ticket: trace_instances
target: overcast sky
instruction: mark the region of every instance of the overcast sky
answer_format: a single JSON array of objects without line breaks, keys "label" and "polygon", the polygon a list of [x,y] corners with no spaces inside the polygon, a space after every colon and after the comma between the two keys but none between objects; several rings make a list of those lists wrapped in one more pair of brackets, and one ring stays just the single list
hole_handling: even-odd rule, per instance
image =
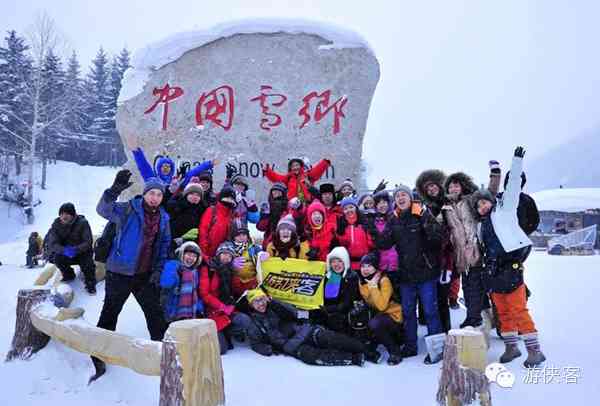
[{"label": "overcast sky", "polygon": [[125,46],[133,50],[178,31],[200,27],[205,28],[222,21],[250,17],[293,17],[330,21],[358,31],[372,44],[381,65],[381,77],[371,108],[365,145],[365,156],[371,168],[370,183],[381,177],[412,184],[421,169],[438,167],[450,172],[463,169],[481,180],[485,177],[488,159],[494,158],[507,163],[516,144],[525,144],[530,159],[550,148],[597,126],[600,108],[600,53],[597,46],[600,32],[600,1],[438,1],[312,1],[292,0],[260,1],[105,0],[101,1],[31,0],[20,2],[4,0],[0,17],[0,29],[23,31],[30,25],[37,11],[44,10],[54,19],[80,57],[83,66],[87,66],[101,45],[112,54]]}]

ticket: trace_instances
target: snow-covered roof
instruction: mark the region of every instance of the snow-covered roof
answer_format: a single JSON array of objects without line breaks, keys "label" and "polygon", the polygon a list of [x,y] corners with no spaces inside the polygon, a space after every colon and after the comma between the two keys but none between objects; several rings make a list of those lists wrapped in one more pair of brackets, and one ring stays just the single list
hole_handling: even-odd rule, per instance
[{"label": "snow-covered roof", "polygon": [[578,212],[593,209],[600,208],[600,188],[575,188],[571,189],[554,189],[537,192],[532,194],[540,211],[549,211]]},{"label": "snow-covered roof", "polygon": [[207,29],[194,30],[177,33],[166,38],[148,45],[134,52],[131,63],[132,67],[125,72],[122,88],[119,97],[119,105],[141,93],[150,73],[178,59],[187,52],[219,39],[230,37],[237,34],[267,33],[311,34],[318,35],[332,43],[320,46],[319,50],[324,50],[348,48],[365,48],[374,55],[374,51],[365,39],[355,31],[329,23],[300,19],[258,18],[260,19],[242,19],[219,24]]}]

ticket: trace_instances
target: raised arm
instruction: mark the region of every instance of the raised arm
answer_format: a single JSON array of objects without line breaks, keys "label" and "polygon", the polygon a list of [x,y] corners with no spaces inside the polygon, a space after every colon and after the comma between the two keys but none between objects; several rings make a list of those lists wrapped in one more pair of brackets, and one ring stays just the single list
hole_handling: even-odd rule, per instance
[{"label": "raised arm", "polygon": [[515,151],[511,166],[509,179],[502,200],[502,210],[509,211],[516,211],[518,205],[519,197],[521,190],[521,175],[523,167],[523,160],[525,152],[522,147],[517,147]]},{"label": "raised arm", "polygon": [[319,180],[323,175],[327,169],[331,164],[330,160],[326,159],[322,159],[314,166],[310,169],[307,173],[308,178],[313,182],[315,182]]},{"label": "raised arm", "polygon": [[141,147],[139,147],[132,151],[136,165],[142,177],[145,181],[152,177],[157,177],[152,167],[149,163]]},{"label": "raised arm", "polygon": [[281,174],[277,172],[274,171],[271,166],[267,164],[266,167],[265,172],[265,176],[268,180],[272,182],[272,183],[279,182],[287,184],[287,175],[285,174]]}]

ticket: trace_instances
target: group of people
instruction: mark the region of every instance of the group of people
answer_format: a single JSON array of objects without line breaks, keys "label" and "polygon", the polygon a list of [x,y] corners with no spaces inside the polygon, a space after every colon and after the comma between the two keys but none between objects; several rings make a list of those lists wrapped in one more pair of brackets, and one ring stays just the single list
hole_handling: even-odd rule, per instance
[{"label": "group of people", "polygon": [[[158,157],[151,166],[139,147],[132,152],[144,181],[142,194],[124,202],[117,198],[132,185],[130,170],[122,169],[100,199],[96,211],[112,225],[106,262],[105,299],[97,327],[115,330],[120,311],[131,293],[143,309],[151,339],[161,340],[170,321],[194,318],[211,318],[217,325],[221,354],[233,348],[234,341],[247,340],[254,351],[264,356],[287,354],[312,365],[363,365],[365,361],[382,362],[381,344],[388,353],[387,363],[393,365],[418,354],[417,325],[426,324],[428,337],[443,336],[451,327],[450,307],[455,307],[461,280],[467,315],[461,327],[481,327],[486,309],[492,308],[506,348],[499,361],[508,363],[521,355],[518,344],[522,338],[528,353],[524,366],[533,367],[545,361],[534,324],[527,308],[527,289],[523,280],[524,264],[532,245],[527,235],[537,227],[531,198],[521,191],[525,178],[522,168],[524,149],[516,148],[510,172],[505,175],[504,192],[499,192],[502,174],[497,161],[490,161],[489,187],[480,190],[466,173],[446,175],[441,170],[425,170],[416,181],[415,188],[399,185],[389,192],[383,180],[374,192],[359,197],[350,178],[338,185],[318,182],[331,162],[325,159],[308,169],[301,159],[291,159],[285,174],[267,168],[265,175],[272,184],[266,201],[258,206],[249,181],[227,164],[227,176],[218,193],[213,191],[212,169],[218,162],[206,161],[193,168],[178,167],[167,157]],[[269,296],[257,268],[270,257],[326,262],[322,307],[307,312]],[[53,259],[66,280],[74,278],[72,264],[80,264],[88,292],[95,293],[94,267],[91,230],[84,217],[77,214],[72,204],[65,203],[51,229],[49,246],[55,254]],[[252,223],[263,235],[260,245],[254,242],[247,224]],[[424,363],[438,363],[442,356],[426,355]],[[105,370],[104,362],[92,357],[97,370]]]}]

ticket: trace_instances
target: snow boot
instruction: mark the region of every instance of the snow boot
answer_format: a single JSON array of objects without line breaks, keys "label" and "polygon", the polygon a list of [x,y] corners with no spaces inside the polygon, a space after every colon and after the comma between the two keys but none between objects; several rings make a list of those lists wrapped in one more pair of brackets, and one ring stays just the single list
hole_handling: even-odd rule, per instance
[{"label": "snow boot", "polygon": [[383,359],[383,355],[378,351],[376,350],[370,350],[365,353],[365,357],[367,361],[377,364],[381,363]]},{"label": "snow boot", "polygon": [[523,365],[527,368],[531,368],[536,367],[542,364],[546,359],[545,355],[541,351],[539,342],[536,334],[532,334],[524,336],[525,345],[528,352],[528,356],[526,360]]},{"label": "snow boot", "polygon": [[505,352],[501,356],[499,360],[500,363],[508,363],[517,358],[521,356],[521,353],[518,347],[518,343],[519,339],[516,332],[508,332],[503,334],[503,338],[505,345]]},{"label": "snow boot", "polygon": [[362,353],[356,353],[352,355],[352,364],[360,367],[364,366],[365,362],[366,359],[364,354]]},{"label": "snow boot", "polygon": [[389,356],[387,362],[388,365],[393,366],[399,364],[403,360],[401,348],[400,346],[395,346],[393,347],[388,349]]},{"label": "snow boot", "polygon": [[94,375],[89,378],[88,385],[89,385],[94,381],[101,377],[101,376],[105,374],[106,370],[106,366],[105,362],[96,357],[92,356],[91,355],[91,359],[96,371]]}]

